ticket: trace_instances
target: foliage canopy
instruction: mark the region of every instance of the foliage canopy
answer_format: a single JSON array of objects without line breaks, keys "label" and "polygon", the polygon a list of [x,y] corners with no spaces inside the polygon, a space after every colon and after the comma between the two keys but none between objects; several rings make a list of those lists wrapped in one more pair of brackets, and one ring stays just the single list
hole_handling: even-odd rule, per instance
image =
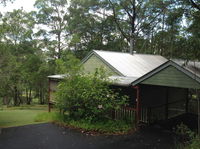
[{"label": "foliage canopy", "polygon": [[59,84],[57,94],[56,92],[57,98],[57,104],[59,108],[65,110],[69,111],[70,118],[71,117],[75,119],[86,119],[90,121],[96,121],[104,119],[110,114],[112,110],[117,109],[121,106],[125,104],[128,97],[126,96],[120,96],[118,92],[115,92],[111,89],[109,87],[110,84],[103,73],[101,71],[97,70],[95,74],[91,75],[83,75],[79,74],[73,75],[68,75],[64,81]]}]

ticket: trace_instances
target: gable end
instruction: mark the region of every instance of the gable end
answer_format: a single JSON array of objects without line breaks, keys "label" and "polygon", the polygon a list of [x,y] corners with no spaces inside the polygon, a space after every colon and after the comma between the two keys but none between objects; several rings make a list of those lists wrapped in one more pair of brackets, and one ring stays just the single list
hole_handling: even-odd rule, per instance
[{"label": "gable end", "polygon": [[87,57],[87,58],[83,60],[82,65],[84,68],[84,72],[87,73],[95,73],[96,69],[101,68],[103,68],[109,76],[110,75],[120,76],[123,74],[121,74],[112,68],[105,62],[95,54],[93,53],[91,54]]},{"label": "gable end", "polygon": [[155,85],[164,86],[176,87],[185,88],[200,88],[200,84],[195,80],[173,66],[171,65],[167,67],[160,71],[143,81],[140,83],[143,84]]}]

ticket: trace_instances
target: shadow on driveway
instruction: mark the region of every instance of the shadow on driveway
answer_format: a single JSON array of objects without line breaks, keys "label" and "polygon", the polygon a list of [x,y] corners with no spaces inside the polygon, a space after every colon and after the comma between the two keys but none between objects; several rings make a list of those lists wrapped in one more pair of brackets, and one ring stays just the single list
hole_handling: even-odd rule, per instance
[{"label": "shadow on driveway", "polygon": [[146,128],[135,133],[130,135],[118,136],[90,136],[70,129],[59,127],[55,125],[48,123],[40,124],[9,128],[2,129],[2,133],[0,135],[0,149],[169,149],[173,147],[174,143],[174,137],[172,133],[164,130],[160,128],[152,127]]}]

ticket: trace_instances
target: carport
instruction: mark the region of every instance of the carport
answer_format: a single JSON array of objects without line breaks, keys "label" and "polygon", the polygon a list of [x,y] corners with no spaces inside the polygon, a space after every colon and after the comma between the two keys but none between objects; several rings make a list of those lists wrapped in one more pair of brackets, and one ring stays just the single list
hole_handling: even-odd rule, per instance
[{"label": "carport", "polygon": [[196,94],[199,88],[200,90],[200,85],[199,70],[194,69],[194,71],[185,67],[180,67],[182,66],[173,61],[170,60],[138,79],[132,82],[132,86],[137,90],[136,108],[137,118],[137,122],[151,123],[162,120],[166,120],[180,115],[188,112],[188,104],[190,97],[190,89],[196,90]]}]

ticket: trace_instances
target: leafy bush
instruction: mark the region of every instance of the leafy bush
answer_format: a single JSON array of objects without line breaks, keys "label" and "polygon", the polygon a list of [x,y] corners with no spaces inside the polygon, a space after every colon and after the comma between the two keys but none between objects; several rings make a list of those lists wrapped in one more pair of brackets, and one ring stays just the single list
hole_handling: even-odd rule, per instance
[{"label": "leafy bush", "polygon": [[182,124],[178,125],[176,131],[175,131],[179,138],[179,141],[185,143],[186,143],[193,139],[194,137],[195,139],[195,133],[188,128],[185,124],[181,123]]},{"label": "leafy bush", "polygon": [[192,139],[190,144],[185,147],[184,149],[199,149],[200,147],[200,138],[196,136],[196,137]]},{"label": "leafy bush", "polygon": [[178,136],[178,140],[179,138],[178,142],[179,142],[176,148],[179,149],[199,149],[200,147],[200,139],[198,135],[197,137],[197,134],[189,129],[187,126],[182,123],[181,124],[177,126],[176,133]]},{"label": "leafy bush", "polygon": [[93,75],[82,75],[78,73],[72,75],[68,75],[65,79],[64,81],[59,84],[57,94],[56,92],[57,106],[64,111],[66,110],[69,112],[69,116],[74,119],[86,119],[89,121],[96,121],[100,120],[105,119],[107,115],[111,110],[115,109],[119,109],[121,105],[125,104],[127,99],[127,96],[120,96],[118,92],[115,92],[109,88],[109,84],[110,84],[107,80],[105,75],[106,74],[101,71],[97,70],[95,74]]},{"label": "leafy bush", "polygon": [[128,123],[124,121],[114,120],[100,121],[96,121],[98,122],[91,123],[86,120],[82,119],[83,120],[74,120],[70,119],[64,122],[66,123],[66,124],[73,127],[77,128],[82,129],[85,131],[97,132],[104,133],[112,133],[117,134],[126,133],[131,130],[132,130],[133,126],[131,123]]}]

